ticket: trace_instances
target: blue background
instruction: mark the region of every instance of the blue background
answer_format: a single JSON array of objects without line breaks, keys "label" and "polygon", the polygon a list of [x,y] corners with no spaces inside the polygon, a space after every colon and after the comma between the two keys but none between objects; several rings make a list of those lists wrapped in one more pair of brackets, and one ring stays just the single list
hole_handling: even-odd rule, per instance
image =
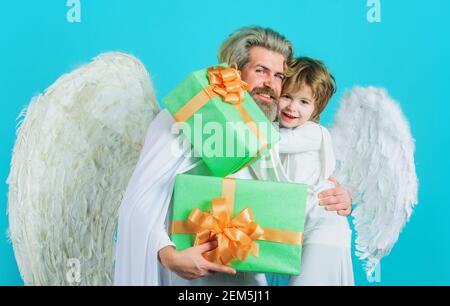
[{"label": "blue background", "polygon": [[[382,0],[382,23],[369,23],[366,18],[367,11],[366,0],[230,1],[230,8],[207,1],[169,1],[81,0],[81,23],[68,23],[66,1],[9,1],[0,3],[0,132],[0,285],[18,285],[22,283],[6,232],[8,223],[6,214],[7,188],[6,182],[15,135],[16,117],[33,95],[44,90],[62,74],[73,69],[105,51],[117,50],[133,54],[144,62],[151,74],[160,99],[190,71],[216,62],[217,49],[229,33],[242,26],[257,25],[271,27],[289,37],[296,48],[296,54],[316,57],[325,61],[337,78],[339,90],[326,112],[322,122],[326,125],[332,122],[339,97],[354,85],[373,85],[386,87],[392,96],[399,101],[411,125],[412,132],[417,142],[416,162],[420,185],[419,205],[391,255],[383,260],[380,285],[450,285],[450,228],[447,224],[449,209],[446,193],[450,150],[449,123],[450,105],[447,91],[449,87],[450,51],[450,2],[445,0],[412,1],[404,0]],[[360,263],[354,258],[356,284],[367,285]]]}]

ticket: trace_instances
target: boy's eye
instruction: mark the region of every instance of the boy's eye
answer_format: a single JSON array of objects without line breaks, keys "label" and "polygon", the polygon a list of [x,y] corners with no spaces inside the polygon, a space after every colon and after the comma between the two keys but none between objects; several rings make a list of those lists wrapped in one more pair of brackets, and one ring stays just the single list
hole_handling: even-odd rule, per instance
[{"label": "boy's eye", "polygon": [[302,100],[302,103],[307,105],[308,103],[309,105],[309,101],[305,100]]},{"label": "boy's eye", "polygon": [[292,100],[290,99],[292,99],[289,95],[285,94],[283,94],[282,93],[281,98],[286,99]]}]

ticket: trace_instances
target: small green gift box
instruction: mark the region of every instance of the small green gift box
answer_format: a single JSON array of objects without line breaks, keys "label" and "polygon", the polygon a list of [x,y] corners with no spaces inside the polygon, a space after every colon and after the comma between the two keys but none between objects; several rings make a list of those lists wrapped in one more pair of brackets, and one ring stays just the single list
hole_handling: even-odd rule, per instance
[{"label": "small green gift box", "polygon": [[195,154],[203,159],[205,163],[215,176],[223,177],[236,172],[252,163],[279,141],[280,137],[278,132],[262,111],[247,92],[248,85],[240,79],[240,72],[223,64],[219,66],[207,68],[194,72],[163,99],[164,104],[176,122],[180,124],[181,130],[193,146]]},{"label": "small green gift box", "polygon": [[237,270],[242,271],[296,275],[300,273],[307,190],[306,185],[300,184],[265,181],[245,180],[189,175],[179,175],[176,179],[175,186],[171,230],[171,239],[175,244],[178,251],[213,240],[218,240],[218,248],[204,255],[211,261],[230,266]]}]

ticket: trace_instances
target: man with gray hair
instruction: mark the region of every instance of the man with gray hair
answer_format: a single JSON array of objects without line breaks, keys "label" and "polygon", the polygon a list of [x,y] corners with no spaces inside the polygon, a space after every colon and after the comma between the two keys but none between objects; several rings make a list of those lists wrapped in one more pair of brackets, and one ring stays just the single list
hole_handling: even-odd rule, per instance
[{"label": "man with gray hair", "polygon": [[248,28],[243,28],[233,33],[221,46],[219,50],[218,59],[220,63],[236,63],[239,69],[242,73],[242,79],[251,86],[249,92],[254,100],[267,116],[270,121],[274,121],[276,114],[276,102],[281,92],[282,83],[285,77],[286,63],[293,55],[293,49],[290,41],[276,32],[270,29],[264,29],[260,27],[252,27]]},{"label": "man with gray hair", "polygon": [[[183,173],[211,175],[201,159],[189,157],[189,149],[182,147],[182,138],[173,133],[174,121],[167,110],[162,110],[150,125],[140,158],[126,191],[119,212],[119,222],[116,251],[115,285],[266,285],[265,274],[242,272],[238,272],[229,267],[207,261],[202,254],[217,247],[217,242],[210,242],[178,252],[168,235],[167,226],[170,222],[171,199],[176,175]],[[293,54],[292,45],[287,39],[275,31],[259,27],[249,27],[240,29],[232,34],[221,46],[219,52],[219,62],[236,63],[241,73],[242,79],[250,85],[249,92],[259,106],[271,121],[275,120],[277,101],[281,93],[283,82],[286,76],[286,64]],[[329,210],[345,216],[351,212],[351,199],[348,192],[339,186],[326,192],[327,197],[322,200]],[[231,177],[243,179],[258,179],[251,166],[243,169]]]}]

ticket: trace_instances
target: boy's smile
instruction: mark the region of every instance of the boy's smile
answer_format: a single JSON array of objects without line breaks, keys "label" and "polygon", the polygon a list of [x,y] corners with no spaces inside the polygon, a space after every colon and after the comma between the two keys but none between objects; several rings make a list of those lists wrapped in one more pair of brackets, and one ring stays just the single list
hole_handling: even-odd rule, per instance
[{"label": "boy's smile", "polygon": [[278,119],[281,126],[285,128],[295,128],[302,125],[311,119],[313,113],[315,109],[315,101],[310,87],[305,85],[296,93],[283,93],[279,99],[278,108]]}]

